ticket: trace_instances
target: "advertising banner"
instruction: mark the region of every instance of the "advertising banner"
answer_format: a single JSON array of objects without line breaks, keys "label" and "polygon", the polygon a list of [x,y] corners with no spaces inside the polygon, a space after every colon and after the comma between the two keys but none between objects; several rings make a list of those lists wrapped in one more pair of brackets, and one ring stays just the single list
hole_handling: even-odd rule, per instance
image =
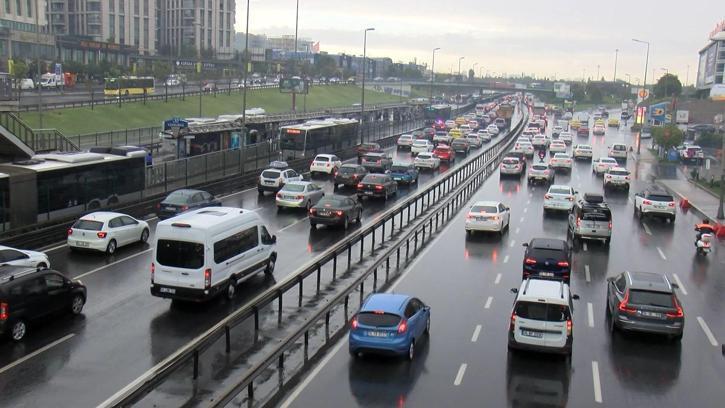
[{"label": "advertising banner", "polygon": [[286,93],[307,94],[309,90],[309,85],[306,81],[299,77],[292,77],[290,78],[284,78],[280,80],[279,85],[280,93]]}]

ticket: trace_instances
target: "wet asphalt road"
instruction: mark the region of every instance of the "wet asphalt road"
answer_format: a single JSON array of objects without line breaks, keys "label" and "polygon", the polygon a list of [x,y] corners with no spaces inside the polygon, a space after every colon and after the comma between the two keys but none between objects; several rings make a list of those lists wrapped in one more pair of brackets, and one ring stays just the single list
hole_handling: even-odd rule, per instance
[{"label": "wet asphalt road", "polygon": [[[252,298],[283,278],[358,227],[354,226],[347,232],[341,229],[321,227],[311,232],[305,211],[286,210],[278,213],[271,193],[259,196],[255,188],[223,197],[223,204],[257,211],[270,229],[277,235],[279,257],[273,279],[260,275],[245,282],[233,302],[219,300],[199,305],[174,305],[168,300],[152,297],[149,292],[151,249],[149,245],[133,245],[119,249],[114,256],[88,253],[71,253],[65,244],[47,251],[53,268],[83,281],[88,286],[88,299],[82,315],[76,319],[66,316],[57,316],[30,327],[31,331],[24,342],[17,344],[4,340],[0,340],[0,406],[26,407],[45,406],[95,406]],[[400,187],[398,195],[387,202],[380,200],[365,200],[363,223],[372,219],[399,200],[414,192],[417,186]],[[422,186],[449,169],[444,163],[438,172],[422,172],[418,184]],[[395,160],[404,162],[412,160],[409,152],[392,150]],[[332,185],[327,178],[316,178],[328,194],[332,192]],[[150,219],[149,223],[152,230],[151,243],[157,219]],[[341,190],[340,194],[352,194],[351,190]]]},{"label": "wet asphalt road", "polygon": [[[721,407],[725,398],[725,359],[720,350],[725,338],[725,246],[721,242],[706,259],[696,257],[692,243],[697,215],[680,211],[674,225],[650,218],[640,222],[634,215],[631,197],[647,184],[653,165],[630,159],[627,164],[635,179],[629,193],[607,193],[606,198],[613,212],[613,236],[610,249],[591,241],[573,252],[572,292],[581,296],[574,306],[574,346],[571,366],[558,357],[529,353],[508,354],[506,345],[508,327],[514,295],[508,289],[520,286],[523,255],[522,243],[534,237],[566,238],[566,216],[543,216],[544,186],[527,186],[525,179],[501,179],[494,174],[471,200],[500,200],[512,208],[510,229],[502,236],[478,234],[468,239],[464,231],[465,211],[460,212],[416,260],[394,288],[395,292],[413,294],[431,306],[431,335],[417,346],[414,362],[371,356],[355,359],[348,354],[346,338],[338,343],[327,356],[285,399],[282,406],[389,407],[462,407],[485,406],[585,407],[608,406],[643,407]],[[661,271],[680,284],[679,296],[686,315],[684,339],[679,344],[654,336],[609,333],[605,320],[606,278],[626,270]],[[580,192],[602,192],[602,179],[593,175],[589,162],[578,162],[571,175],[557,174],[556,184],[571,184]],[[635,143],[628,130],[608,128],[606,136],[588,137],[597,157],[606,154],[606,146],[614,142]],[[586,137],[574,137],[574,143],[585,143]]]}]

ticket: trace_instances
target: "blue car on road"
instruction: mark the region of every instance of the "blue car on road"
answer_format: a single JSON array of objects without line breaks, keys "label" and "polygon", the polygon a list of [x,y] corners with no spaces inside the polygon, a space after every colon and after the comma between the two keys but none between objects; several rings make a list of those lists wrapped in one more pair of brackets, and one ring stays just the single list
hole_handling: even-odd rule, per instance
[{"label": "blue car on road", "polygon": [[409,360],[413,360],[415,353],[415,346],[418,341],[430,332],[430,308],[417,298],[401,294],[395,294],[377,293],[368,297],[357,314],[352,318],[349,335],[349,352],[354,356],[359,356],[367,353],[405,356]]},{"label": "blue car on road", "polygon": [[411,163],[410,164],[402,163],[394,163],[391,168],[389,175],[399,184],[403,183],[410,184],[417,183],[419,174],[419,170]]}]

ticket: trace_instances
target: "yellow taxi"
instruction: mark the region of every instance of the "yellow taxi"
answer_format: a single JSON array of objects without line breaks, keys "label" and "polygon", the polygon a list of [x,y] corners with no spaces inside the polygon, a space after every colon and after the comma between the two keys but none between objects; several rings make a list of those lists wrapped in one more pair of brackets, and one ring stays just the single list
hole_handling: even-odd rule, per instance
[{"label": "yellow taxi", "polygon": [[574,119],[575,120],[571,120],[569,124],[570,128],[574,130],[578,130],[581,125],[581,124],[578,120]]},{"label": "yellow taxi", "polygon": [[453,138],[459,138],[463,136],[463,132],[459,129],[458,128],[454,128],[449,131],[448,135]]},{"label": "yellow taxi", "polygon": [[465,117],[458,117],[455,119],[455,123],[460,126],[467,123],[467,121]]},{"label": "yellow taxi", "polygon": [[620,120],[617,118],[610,118],[608,121],[608,126],[611,127],[619,127],[620,125]]},{"label": "yellow taxi", "polygon": [[596,119],[594,123],[594,126],[605,126],[605,123],[603,119]]}]

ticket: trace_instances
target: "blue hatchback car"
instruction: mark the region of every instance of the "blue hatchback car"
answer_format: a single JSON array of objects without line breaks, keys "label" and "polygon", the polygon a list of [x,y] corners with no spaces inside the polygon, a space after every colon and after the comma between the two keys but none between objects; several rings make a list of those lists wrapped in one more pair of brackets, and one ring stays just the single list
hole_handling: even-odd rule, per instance
[{"label": "blue hatchback car", "polygon": [[410,184],[417,183],[419,175],[419,171],[412,163],[408,164],[394,163],[390,170],[390,176],[399,184],[403,183]]},{"label": "blue hatchback car", "polygon": [[416,342],[429,333],[430,325],[430,308],[417,298],[401,294],[394,294],[378,293],[368,297],[359,311],[352,319],[349,335],[349,351],[354,357],[365,353],[401,355],[410,360],[414,359]]}]

